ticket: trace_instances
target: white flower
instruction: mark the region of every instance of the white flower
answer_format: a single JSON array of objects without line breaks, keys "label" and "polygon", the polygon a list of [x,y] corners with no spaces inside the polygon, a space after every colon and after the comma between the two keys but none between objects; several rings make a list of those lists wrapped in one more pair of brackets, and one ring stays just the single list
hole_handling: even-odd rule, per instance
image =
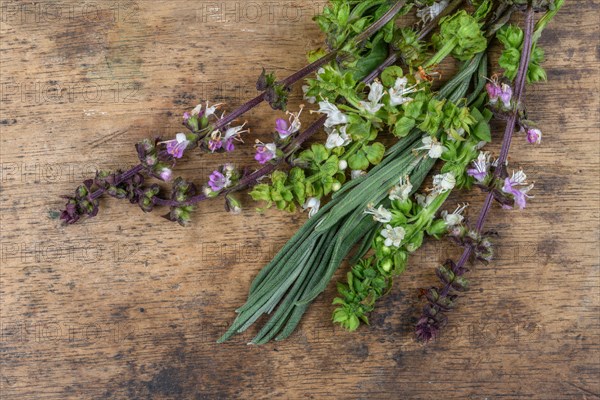
[{"label": "white flower", "polygon": [[345,124],[349,121],[348,120],[347,116],[342,112],[333,104],[325,100],[318,103],[320,108],[318,111],[320,113],[327,114],[327,119],[325,122],[324,126],[329,128],[336,125]]},{"label": "white flower", "polygon": [[348,165],[347,161],[345,160],[340,160],[339,162],[338,169],[341,171],[345,171],[347,169]]},{"label": "white flower", "polygon": [[275,143],[269,143],[265,145],[265,146],[268,151],[273,154],[276,154],[277,151],[277,147]]},{"label": "white flower", "polygon": [[289,131],[290,129],[291,134],[293,134],[299,131],[301,127],[301,124],[300,117],[303,111],[304,106],[300,104],[299,110],[297,113],[293,113],[288,111],[285,113],[289,115],[290,126]]},{"label": "white flower", "polygon": [[454,175],[450,172],[448,173],[435,175],[433,179],[434,189],[433,191],[438,194],[446,192],[453,189],[456,183],[456,179]]},{"label": "white flower", "polygon": [[304,210],[309,210],[308,217],[310,218],[314,216],[319,210],[320,206],[320,201],[318,198],[314,197],[309,197],[302,206]]},{"label": "white flower", "polygon": [[474,168],[467,169],[467,174],[475,178],[479,182],[483,182],[488,175],[488,171],[491,165],[489,152],[480,152],[476,160],[472,163]]},{"label": "white flower", "polygon": [[312,104],[316,103],[316,97],[312,96],[307,96],[307,92],[309,91],[310,87],[307,85],[303,85],[302,88],[304,96],[304,98],[308,103]]},{"label": "white flower", "polygon": [[428,156],[433,159],[440,158],[445,150],[447,150],[441,143],[437,141],[437,139],[432,137],[426,134],[422,139],[423,146],[416,149],[417,150],[428,150]]},{"label": "white flower", "polygon": [[191,112],[192,117],[193,116],[197,116],[202,110],[202,104],[198,104]]},{"label": "white flower", "polygon": [[223,171],[227,177],[231,177],[235,171],[235,166],[231,163],[227,163],[223,165]]},{"label": "white flower", "polygon": [[223,138],[223,141],[226,141],[231,138],[240,138],[240,134],[242,133],[249,132],[249,130],[243,130],[247,122],[243,122],[245,123],[241,126],[231,127],[227,129]]},{"label": "white flower", "polygon": [[462,214],[468,205],[466,204],[457,207],[453,213],[449,213],[445,210],[440,213],[445,222],[448,227],[450,227],[461,224],[463,222],[464,218]]},{"label": "white flower", "polygon": [[409,180],[408,176],[400,179],[400,183],[392,188],[389,194],[389,199],[393,201],[396,200],[403,202],[407,199],[412,191],[413,187]]},{"label": "white flower", "polygon": [[384,94],[384,88],[382,84],[376,81],[369,85],[370,91],[368,97],[368,101],[359,101],[362,107],[369,112],[373,114],[379,111],[383,106],[380,102]]},{"label": "white flower", "polygon": [[514,171],[510,180],[513,184],[523,185],[527,185],[527,177],[523,170],[518,170],[520,171]]},{"label": "white flower", "polygon": [[374,220],[381,223],[389,223],[392,219],[392,213],[381,205],[376,209],[374,208],[373,204],[369,204],[364,212],[366,214],[372,215]]},{"label": "white flower", "polygon": [[[207,100],[205,110],[202,116],[207,118],[215,114],[215,113],[218,108],[218,107],[222,105],[222,103],[216,104],[210,107],[208,102]],[[194,116],[199,116],[202,111],[202,104],[199,104],[192,110],[191,115]]]},{"label": "white flower", "polygon": [[405,96],[409,94],[417,91],[417,84],[407,88],[408,81],[406,77],[400,77],[396,79],[394,87],[389,90],[390,100],[390,105],[395,106],[403,104],[412,101],[413,99]]},{"label": "white flower", "polygon": [[396,247],[400,247],[401,243],[405,236],[406,232],[403,227],[400,226],[395,228],[388,224],[381,232],[381,236],[385,238],[384,244],[389,247],[392,246]]},{"label": "white flower", "polygon": [[328,149],[332,149],[338,147],[344,147],[352,141],[348,134],[346,132],[347,126],[345,125],[337,129],[331,130],[328,136],[325,146]]},{"label": "white flower", "polygon": [[352,170],[351,173],[351,179],[356,179],[366,174],[366,172],[361,170]]},{"label": "white flower", "polygon": [[318,69],[316,74],[317,80],[322,81],[321,75],[325,73],[325,68],[322,67]]},{"label": "white flower", "polygon": [[187,137],[185,133],[177,133],[175,137],[176,140],[178,144],[181,144],[186,142],[187,141]]},{"label": "white flower", "polygon": [[425,23],[426,23],[436,18],[449,4],[449,0],[443,0],[434,3],[428,7],[424,7],[418,10],[417,11],[417,17],[421,19]]},{"label": "white flower", "polygon": [[435,199],[439,193],[433,192],[427,195],[421,194],[420,193],[415,195],[415,198],[417,202],[417,204],[424,208],[428,207]]}]

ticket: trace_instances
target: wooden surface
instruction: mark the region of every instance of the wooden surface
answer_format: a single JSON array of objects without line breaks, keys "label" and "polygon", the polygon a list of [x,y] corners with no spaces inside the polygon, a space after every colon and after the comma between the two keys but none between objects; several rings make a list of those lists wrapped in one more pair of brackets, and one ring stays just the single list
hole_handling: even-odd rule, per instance
[{"label": "wooden surface", "polygon": [[[136,162],[133,145],[141,138],[155,134],[172,135],[179,130],[180,115],[204,98],[235,106],[254,95],[253,85],[262,65],[285,75],[304,65],[304,53],[323,41],[311,18],[325,3],[301,2],[106,1],[2,1],[1,78],[2,253],[1,286],[1,399],[173,398],[198,399],[326,398],[477,399],[593,399],[600,395],[599,256],[599,98],[598,1],[570,1],[544,34],[549,82],[527,91],[531,119],[539,121],[545,134],[542,146],[534,147],[517,138],[510,156],[514,167],[522,166],[537,185],[529,208],[522,212],[493,211],[488,227],[499,232],[496,260],[487,266],[476,266],[470,274],[472,286],[440,340],[424,347],[413,340],[413,325],[422,305],[416,289],[435,283],[434,265],[461,251],[446,243],[429,242],[412,258],[410,267],[372,317],[372,325],[352,334],[333,328],[330,322],[334,284],[313,305],[290,340],[261,347],[246,346],[254,330],[222,346],[215,343],[244,300],[252,278],[303,221],[305,214],[288,215],[274,211],[259,216],[251,207],[240,216],[225,215],[221,202],[202,203],[187,230],[120,201],[103,199],[100,217],[66,228],[48,215],[63,205],[59,195],[68,194],[97,168],[127,167]],[[252,165],[254,137],[267,139],[276,116],[264,106],[247,116],[254,135],[230,159],[241,165]],[[212,155],[184,162],[182,174],[201,183],[223,157]],[[476,192],[458,194],[452,201],[470,200],[474,216],[483,198]]]}]

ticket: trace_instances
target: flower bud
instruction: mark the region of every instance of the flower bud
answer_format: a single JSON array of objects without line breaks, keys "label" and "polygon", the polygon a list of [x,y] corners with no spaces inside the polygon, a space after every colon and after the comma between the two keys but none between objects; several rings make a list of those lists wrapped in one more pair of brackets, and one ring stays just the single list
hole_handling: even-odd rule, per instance
[{"label": "flower bud", "polygon": [[436,270],[436,274],[440,280],[446,284],[452,283],[455,279],[455,275],[450,269],[445,266],[441,266]]},{"label": "flower bud", "polygon": [[338,167],[340,171],[345,171],[347,169],[348,165],[347,161],[345,160],[341,160],[339,161],[339,165]]},{"label": "flower bud", "polygon": [[527,141],[532,144],[541,144],[542,134],[541,130],[534,128],[529,128],[526,133],[527,137]]},{"label": "flower bud", "polygon": [[146,165],[150,166],[154,166],[157,162],[158,160],[157,156],[154,154],[150,154],[152,155],[148,155],[145,157],[145,161]]},{"label": "flower bud", "polygon": [[452,283],[452,288],[458,291],[464,291],[468,290],[469,286],[468,281],[466,278],[462,277],[456,277],[454,281]]},{"label": "flower bud", "polygon": [[234,197],[230,195],[226,197],[226,206],[225,204],[226,211],[230,212],[234,214],[238,214],[241,213],[242,209],[240,201],[238,200]]},{"label": "flower bud", "polygon": [[335,182],[332,186],[332,191],[335,192],[339,191],[340,190],[342,186],[340,182]]},{"label": "flower bud", "polygon": [[392,268],[393,264],[392,260],[390,258],[386,258],[386,259],[382,261],[380,265],[382,269],[386,272],[390,272]]},{"label": "flower bud", "polygon": [[168,167],[164,167],[161,171],[159,175],[162,180],[166,182],[170,181],[172,178],[172,170],[169,168]]},{"label": "flower bud", "polygon": [[427,229],[427,234],[436,237],[436,238],[442,235],[447,231],[448,227],[446,223],[443,219],[438,219],[433,222],[431,226]]}]

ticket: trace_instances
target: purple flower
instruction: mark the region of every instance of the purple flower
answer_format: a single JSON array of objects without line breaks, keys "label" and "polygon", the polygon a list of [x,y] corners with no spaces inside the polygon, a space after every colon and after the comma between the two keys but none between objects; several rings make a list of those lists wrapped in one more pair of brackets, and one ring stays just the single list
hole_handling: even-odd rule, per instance
[{"label": "purple flower", "polygon": [[530,197],[526,194],[533,188],[533,184],[529,185],[526,181],[527,178],[525,174],[522,170],[513,173],[511,178],[506,177],[502,191],[513,196],[515,203],[520,209],[524,209],[526,206],[526,199]]},{"label": "purple flower", "polygon": [[511,101],[513,93],[512,89],[509,85],[505,84],[501,84],[501,92],[499,97],[500,99],[503,103],[505,107],[506,108],[510,108],[511,104]]},{"label": "purple flower", "polygon": [[491,82],[486,84],[486,89],[491,104],[495,104],[498,100],[499,97],[501,93],[501,89],[499,85],[495,82],[493,81]]},{"label": "purple flower", "polygon": [[234,141],[236,140],[242,142],[241,135],[243,133],[249,132],[249,129],[245,130],[243,129],[246,124],[244,121],[244,125],[233,127],[229,127],[225,132],[223,139],[224,147],[227,152],[232,152],[235,148]]},{"label": "purple flower", "polygon": [[527,139],[529,143],[534,144],[541,144],[542,134],[541,130],[534,128],[529,128],[526,133]]},{"label": "purple flower", "polygon": [[216,192],[220,191],[225,188],[229,186],[231,183],[230,179],[218,171],[216,170],[210,175],[208,184],[213,191]]},{"label": "purple flower", "polygon": [[275,143],[264,144],[260,142],[257,142],[256,149],[255,160],[259,162],[260,164],[264,164],[271,160],[275,158],[277,154],[277,148]]},{"label": "purple flower", "polygon": [[227,152],[231,152],[235,150],[234,139],[235,138],[230,138],[225,141],[224,147]]},{"label": "purple flower", "polygon": [[276,120],[276,130],[279,134],[282,139],[286,138],[291,135],[291,134],[288,123],[286,120],[280,118]]},{"label": "purple flower", "polygon": [[208,147],[211,152],[214,152],[222,148],[222,144],[223,145],[221,140],[218,136],[217,138],[211,139],[209,140]]},{"label": "purple flower", "polygon": [[468,175],[473,177],[479,182],[483,182],[487,176],[490,165],[491,166],[489,153],[485,152],[480,152],[479,156],[478,156],[477,160],[473,161],[473,168],[466,171]]},{"label": "purple flower", "polygon": [[494,105],[500,100],[503,104],[505,108],[509,109],[511,106],[511,102],[513,93],[512,89],[509,85],[505,84],[500,84],[496,78],[492,78],[490,82],[486,84],[486,89],[489,99],[490,104]]},{"label": "purple flower", "polygon": [[164,142],[167,146],[167,152],[175,158],[181,158],[185,150],[190,143],[191,142],[187,140],[187,136],[183,133],[178,133],[175,139],[168,141]]},{"label": "purple flower", "polygon": [[303,110],[304,106],[301,104],[300,109],[297,113],[294,113],[287,111],[286,114],[289,115],[289,122],[281,118],[276,120],[276,131],[278,132],[281,139],[285,139],[290,136],[298,132],[301,127],[300,116]]},{"label": "purple flower", "polygon": [[184,122],[187,122],[191,117],[190,113],[186,112],[184,112],[183,117]]}]

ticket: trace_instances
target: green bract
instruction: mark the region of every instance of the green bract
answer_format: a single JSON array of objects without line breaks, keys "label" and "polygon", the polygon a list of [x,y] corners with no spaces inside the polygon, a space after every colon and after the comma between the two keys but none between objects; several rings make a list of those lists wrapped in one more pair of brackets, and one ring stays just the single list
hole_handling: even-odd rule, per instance
[{"label": "green bract", "polygon": [[[499,65],[504,69],[504,76],[511,80],[515,78],[518,70],[520,61],[524,35],[520,27],[513,25],[509,25],[499,30],[495,37],[504,45],[504,50],[498,61]],[[547,80],[546,73],[540,64],[544,62],[544,50],[535,44],[532,51],[527,74],[527,83],[533,83]]]},{"label": "green bract", "polygon": [[474,55],[483,51],[487,48],[487,42],[481,30],[481,24],[472,16],[462,9],[460,12],[442,19],[441,24],[440,33],[433,36],[432,40],[435,46],[439,49],[443,49],[448,47],[452,47],[451,54],[456,58],[463,61],[471,59]]}]

